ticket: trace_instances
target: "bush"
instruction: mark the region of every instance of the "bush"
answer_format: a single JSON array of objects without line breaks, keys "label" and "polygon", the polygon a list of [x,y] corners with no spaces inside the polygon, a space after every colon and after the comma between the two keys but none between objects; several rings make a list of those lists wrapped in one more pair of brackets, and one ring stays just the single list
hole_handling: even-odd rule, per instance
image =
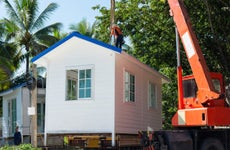
[{"label": "bush", "polygon": [[30,144],[22,144],[18,146],[5,146],[0,148],[0,150],[41,150],[41,148],[35,148]]}]

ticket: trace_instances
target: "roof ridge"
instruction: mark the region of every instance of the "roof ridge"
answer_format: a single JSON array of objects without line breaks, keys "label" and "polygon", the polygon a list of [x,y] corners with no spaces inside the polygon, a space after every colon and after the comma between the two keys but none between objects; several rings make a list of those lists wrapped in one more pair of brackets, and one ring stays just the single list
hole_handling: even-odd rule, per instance
[{"label": "roof ridge", "polygon": [[77,37],[79,38],[87,41],[101,46],[107,48],[116,52],[121,53],[122,50],[119,48],[109,44],[103,42],[93,38],[89,37],[85,35],[80,34],[79,32],[74,31],[69,34],[69,35],[62,39],[57,42],[37,55],[31,59],[31,62],[34,62],[54,49],[67,41],[73,37]]}]

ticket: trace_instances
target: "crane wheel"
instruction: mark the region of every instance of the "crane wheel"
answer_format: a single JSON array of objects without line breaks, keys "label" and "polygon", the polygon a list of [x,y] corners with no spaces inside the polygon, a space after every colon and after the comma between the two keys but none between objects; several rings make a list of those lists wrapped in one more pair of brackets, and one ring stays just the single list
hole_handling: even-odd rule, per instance
[{"label": "crane wheel", "polygon": [[225,150],[223,145],[220,140],[219,140],[216,138],[208,138],[203,141],[205,142],[203,142],[200,150]]}]

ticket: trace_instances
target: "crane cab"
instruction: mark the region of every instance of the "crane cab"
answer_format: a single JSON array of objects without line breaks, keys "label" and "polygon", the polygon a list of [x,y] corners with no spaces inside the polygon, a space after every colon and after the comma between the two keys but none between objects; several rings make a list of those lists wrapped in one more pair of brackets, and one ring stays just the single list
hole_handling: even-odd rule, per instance
[{"label": "crane cab", "polygon": [[181,90],[183,94],[182,101],[181,100],[182,106],[177,111],[175,115],[173,116],[172,121],[172,125],[175,127],[192,127],[213,126],[229,126],[230,118],[229,116],[230,110],[226,102],[225,87],[222,74],[213,72],[210,72],[210,75],[212,83],[214,87],[215,92],[219,94],[220,95],[218,98],[214,99],[209,99],[203,103],[202,102],[199,98],[198,96],[198,92],[199,90],[195,79],[193,75],[190,75],[182,77],[182,85],[180,90]]},{"label": "crane cab", "polygon": [[193,75],[184,76],[182,79],[183,89],[183,105],[185,109],[192,108],[212,107],[224,107],[226,106],[225,97],[225,88],[223,80],[222,74],[213,72],[210,72],[211,79],[216,93],[217,93],[221,96],[217,99],[214,99],[210,100],[205,103],[201,103],[198,98],[197,96],[198,88],[195,79]]}]

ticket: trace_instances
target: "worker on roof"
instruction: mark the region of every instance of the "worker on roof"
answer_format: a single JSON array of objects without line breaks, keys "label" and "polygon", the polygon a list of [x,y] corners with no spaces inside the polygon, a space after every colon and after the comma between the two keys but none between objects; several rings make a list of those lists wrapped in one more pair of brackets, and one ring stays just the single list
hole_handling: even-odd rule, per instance
[{"label": "worker on roof", "polygon": [[114,36],[115,38],[115,46],[119,48],[121,48],[124,43],[123,36],[122,32],[119,26],[115,24],[113,24],[111,28],[111,32],[110,36]]}]

